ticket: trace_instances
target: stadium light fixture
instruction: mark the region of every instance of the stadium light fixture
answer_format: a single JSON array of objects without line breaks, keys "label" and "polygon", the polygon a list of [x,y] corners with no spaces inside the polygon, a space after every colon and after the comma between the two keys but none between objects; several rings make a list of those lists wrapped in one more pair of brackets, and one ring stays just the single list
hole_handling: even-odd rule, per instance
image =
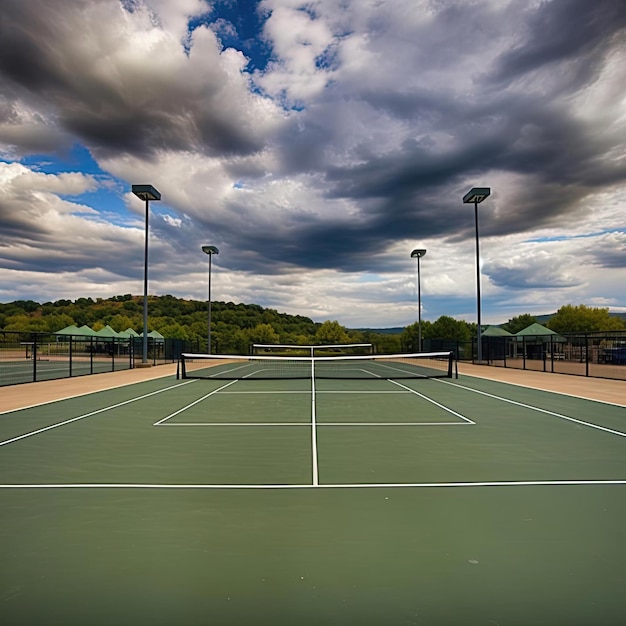
[{"label": "stadium light fixture", "polygon": [[422,343],[421,320],[421,295],[420,272],[420,258],[426,255],[426,249],[414,249],[411,254],[411,257],[417,259],[417,283],[418,305],[418,347],[417,351],[420,352],[422,351]]},{"label": "stadium light fixture", "polygon": [[472,188],[463,198],[463,203],[473,203],[475,211],[475,228],[476,250],[476,268],[477,300],[477,361],[482,363],[482,339],[481,316],[481,295],[480,264],[479,241],[478,205],[490,195],[492,189],[484,187],[479,188]]},{"label": "stadium light fixture", "polygon": [[147,357],[148,353],[148,248],[149,226],[149,201],[157,201],[161,199],[161,194],[151,185],[143,184],[141,185],[132,185],[132,193],[141,199],[145,201],[145,236],[144,259],[144,283],[143,306],[143,339],[142,366],[147,367],[149,366]]},{"label": "stadium light fixture", "polygon": [[220,253],[217,247],[210,245],[205,245],[201,247],[203,252],[208,255],[209,259],[208,284],[208,331],[207,335],[208,349],[208,354],[211,354],[211,278],[212,256]]}]

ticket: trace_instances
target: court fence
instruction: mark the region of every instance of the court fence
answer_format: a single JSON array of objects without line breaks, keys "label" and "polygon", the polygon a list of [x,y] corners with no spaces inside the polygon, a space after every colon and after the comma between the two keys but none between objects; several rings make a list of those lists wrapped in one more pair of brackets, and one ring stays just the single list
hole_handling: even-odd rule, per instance
[{"label": "court fence", "polygon": [[[143,337],[121,338],[100,337],[96,335],[62,335],[51,333],[0,331],[0,386],[64,378],[132,369],[143,361]],[[554,335],[482,337],[482,351],[483,363],[491,366],[610,379],[626,380],[626,331],[610,331]],[[148,337],[148,362],[153,366],[177,362],[183,352],[195,353],[206,350],[206,343],[169,338],[159,339]],[[453,351],[459,361],[477,362],[476,338],[471,341],[424,339],[422,348],[424,352]]]},{"label": "court fence", "polygon": [[[63,335],[51,333],[0,331],[0,386],[65,378],[131,369],[143,361],[143,337],[118,338],[93,335]],[[198,349],[195,342],[173,339],[156,339],[148,336],[148,361],[152,366],[177,362],[181,352]]]},{"label": "court fence", "polygon": [[[626,331],[616,331],[538,335],[491,337],[485,336],[481,337],[483,363],[491,366],[610,379],[626,380]],[[475,338],[471,341],[427,340],[423,341],[425,350],[453,350],[460,361],[477,362],[477,342]]]}]

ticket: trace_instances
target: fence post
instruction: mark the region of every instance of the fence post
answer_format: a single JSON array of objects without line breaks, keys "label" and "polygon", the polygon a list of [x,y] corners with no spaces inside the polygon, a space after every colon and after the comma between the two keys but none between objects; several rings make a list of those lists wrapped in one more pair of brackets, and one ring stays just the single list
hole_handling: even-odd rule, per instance
[{"label": "fence post", "polygon": [[550,361],[550,372],[554,373],[554,352],[553,335],[549,335]]},{"label": "fence post", "polygon": [[33,341],[32,346],[31,356],[33,361],[33,382],[37,382],[37,335],[33,334],[32,337]]}]

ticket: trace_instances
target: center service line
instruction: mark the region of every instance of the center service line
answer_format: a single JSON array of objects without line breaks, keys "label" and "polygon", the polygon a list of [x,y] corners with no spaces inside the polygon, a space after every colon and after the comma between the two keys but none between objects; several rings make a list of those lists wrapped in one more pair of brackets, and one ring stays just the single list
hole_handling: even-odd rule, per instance
[{"label": "center service line", "polygon": [[318,463],[317,445],[316,426],[316,392],[315,381],[314,358],[312,358],[311,363],[311,428],[312,432],[311,436],[312,442],[312,476],[313,486],[319,486]]}]

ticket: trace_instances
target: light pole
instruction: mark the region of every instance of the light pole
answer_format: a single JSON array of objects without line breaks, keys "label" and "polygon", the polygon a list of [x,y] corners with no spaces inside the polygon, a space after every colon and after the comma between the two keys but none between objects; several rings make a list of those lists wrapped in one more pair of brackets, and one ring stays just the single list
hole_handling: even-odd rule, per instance
[{"label": "light pole", "polygon": [[473,203],[475,210],[475,227],[476,249],[476,262],[477,306],[477,362],[482,362],[481,320],[481,308],[480,265],[479,242],[478,211],[478,204],[490,195],[490,188],[472,188],[463,198],[463,203]]},{"label": "light pole", "polygon": [[217,247],[209,245],[202,246],[202,251],[208,255],[209,259],[208,286],[208,331],[207,335],[208,339],[208,354],[211,354],[211,278],[212,256],[220,253]]},{"label": "light pole", "polygon": [[420,258],[424,256],[428,252],[424,249],[414,249],[411,254],[411,257],[417,259],[417,283],[418,305],[418,352],[421,352],[422,348],[421,316],[421,295],[420,272]]},{"label": "light pole", "polygon": [[145,237],[144,260],[144,283],[143,306],[143,342],[142,367],[148,367],[148,302],[147,298],[148,292],[148,250],[149,228],[149,201],[157,201],[161,199],[161,194],[151,185],[132,185],[132,191],[136,196],[145,201]]}]

